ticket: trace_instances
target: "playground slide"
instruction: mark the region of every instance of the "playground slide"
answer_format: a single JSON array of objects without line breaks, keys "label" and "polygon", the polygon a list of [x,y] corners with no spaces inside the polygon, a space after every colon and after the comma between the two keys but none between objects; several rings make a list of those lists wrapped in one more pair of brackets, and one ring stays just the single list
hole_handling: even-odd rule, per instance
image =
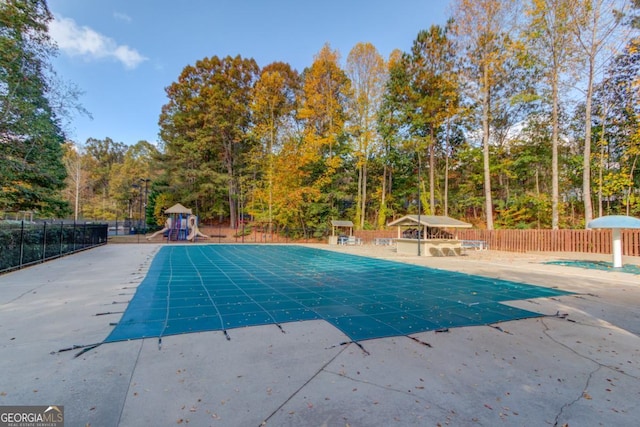
[{"label": "playground slide", "polygon": [[197,224],[197,217],[193,216],[190,216],[188,220],[188,226],[190,230],[190,232],[186,239],[189,241],[195,241],[195,238],[199,236],[208,239],[210,237],[200,232],[198,227]]},{"label": "playground slide", "polygon": [[165,226],[163,229],[156,232],[151,235],[146,237],[147,240],[149,240],[171,229],[172,221],[171,223],[171,218],[168,218],[165,222]]}]

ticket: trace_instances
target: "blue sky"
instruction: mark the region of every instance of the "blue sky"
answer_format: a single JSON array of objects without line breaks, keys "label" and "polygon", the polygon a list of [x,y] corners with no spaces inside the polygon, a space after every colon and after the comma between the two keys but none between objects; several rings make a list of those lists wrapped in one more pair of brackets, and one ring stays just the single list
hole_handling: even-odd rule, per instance
[{"label": "blue sky", "polygon": [[299,71],[311,65],[315,54],[327,43],[340,52],[343,62],[353,46],[359,42],[371,42],[386,59],[393,49],[408,50],[417,33],[433,24],[444,24],[449,15],[448,0],[326,0],[322,1],[286,0],[187,0],[180,1],[148,0],[49,0],[48,5],[55,18],[50,27],[50,33],[59,46],[59,54],[53,61],[53,66],[61,78],[78,86],[84,92],[80,101],[94,118],[75,116],[69,130],[69,139],[82,144],[90,137],[101,139],[108,137],[128,145],[144,140],[155,142],[158,138],[158,118],[166,99],[164,88],[175,81],[184,67],[206,57],[236,55],[255,59],[261,67],[275,61],[287,62]]}]

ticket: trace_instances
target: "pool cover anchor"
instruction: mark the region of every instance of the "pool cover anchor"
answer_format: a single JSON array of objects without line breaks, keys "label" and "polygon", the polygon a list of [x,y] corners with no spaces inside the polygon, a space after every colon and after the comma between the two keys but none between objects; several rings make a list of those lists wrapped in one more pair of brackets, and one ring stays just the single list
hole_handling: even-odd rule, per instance
[{"label": "pool cover anchor", "polygon": [[486,326],[488,326],[506,334],[513,335],[512,333],[504,329],[498,325],[493,325],[489,324]]},{"label": "pool cover anchor", "polygon": [[99,316],[115,314],[122,314],[125,312],[123,311],[116,311],[114,312],[104,312],[96,313],[95,316]]},{"label": "pool cover anchor", "polygon": [[75,350],[79,349],[83,349],[81,351],[74,355],[74,359],[91,350],[96,348],[102,344],[102,342],[98,343],[83,345],[74,345],[70,347],[61,349],[56,353],[58,353]]},{"label": "pool cover anchor", "polygon": [[339,343],[339,344],[324,348],[327,349],[331,349],[335,348],[339,346],[345,346],[350,344],[354,344],[358,346],[365,354],[366,355],[370,355],[370,351],[369,353],[358,341],[346,341]]},{"label": "pool cover anchor", "polygon": [[408,338],[422,345],[427,347],[432,348],[432,345],[429,343],[421,340],[415,337],[408,335],[404,335]]}]

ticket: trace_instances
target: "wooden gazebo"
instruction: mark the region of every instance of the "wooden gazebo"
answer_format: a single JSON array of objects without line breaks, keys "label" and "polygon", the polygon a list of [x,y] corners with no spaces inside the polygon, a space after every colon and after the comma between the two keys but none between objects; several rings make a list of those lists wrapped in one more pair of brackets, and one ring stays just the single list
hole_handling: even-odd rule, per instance
[{"label": "wooden gazebo", "polygon": [[338,239],[339,235],[335,235],[337,230],[339,234],[341,229],[346,229],[349,236],[353,236],[353,231],[354,225],[352,221],[344,220],[331,220],[332,232],[331,236],[329,238],[329,245],[334,244],[332,245],[338,244]]},{"label": "wooden gazebo", "polygon": [[[452,218],[445,216],[423,215],[407,215],[403,217],[388,223],[388,226],[397,226],[398,232],[396,241],[398,253],[402,253],[425,256],[435,256],[458,255],[461,253],[461,241],[457,239],[457,236],[446,233],[446,229],[467,228],[472,228],[471,224]],[[413,229],[411,233],[403,232],[403,229]]]}]

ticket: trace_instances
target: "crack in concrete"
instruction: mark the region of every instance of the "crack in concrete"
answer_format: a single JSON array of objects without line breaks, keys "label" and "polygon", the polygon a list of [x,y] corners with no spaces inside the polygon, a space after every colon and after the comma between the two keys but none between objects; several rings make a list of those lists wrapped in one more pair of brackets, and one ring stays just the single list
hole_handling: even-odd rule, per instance
[{"label": "crack in concrete", "polygon": [[588,388],[591,380],[594,374],[598,372],[604,366],[600,365],[588,375],[587,380],[583,389],[579,396],[572,401],[564,404],[560,409],[554,420],[553,427],[558,427],[559,420],[565,410],[569,408],[576,403],[585,396],[586,391]]},{"label": "crack in concrete", "polygon": [[[547,333],[551,329],[545,324],[544,318],[540,320],[544,327],[543,334],[552,341],[557,344],[563,347],[576,355],[597,365],[605,368],[610,369],[618,373],[637,380],[640,380],[640,378],[621,370],[617,367],[601,363],[594,359],[580,353],[571,347],[557,340]],[[591,325],[575,322],[576,323],[584,326],[596,328],[601,328],[596,325]]]},{"label": "crack in concrete", "polygon": [[445,412],[449,412],[449,409],[443,407],[435,403],[428,401],[413,393],[392,387],[371,382],[364,380],[359,379],[337,372],[325,370],[326,373],[338,376],[359,383],[364,384],[385,390],[409,396],[413,399],[427,404],[432,405]]},{"label": "crack in concrete", "polygon": [[[548,325],[541,318],[541,323],[544,327],[543,334],[553,342],[568,350],[577,356],[597,365],[597,367],[589,373],[584,386],[579,396],[578,396],[570,402],[564,403],[555,417],[553,427],[559,427],[560,419],[565,411],[583,398],[585,398],[585,394],[594,375],[603,368],[612,370],[623,375],[625,375],[631,378],[638,379],[638,378],[623,371],[614,366],[610,366],[599,362],[587,356],[580,353],[574,349],[552,337],[549,333],[550,329]],[[584,326],[592,326],[589,325],[578,323]]]},{"label": "crack in concrete", "polygon": [[126,392],[125,392],[121,407],[120,412],[118,416],[118,421],[116,425],[120,425],[121,421],[123,415],[127,400],[132,383],[133,379],[140,357],[142,350],[144,345],[145,339],[141,339],[140,342],[140,346],[133,366],[131,372],[128,383]]},{"label": "crack in concrete", "polygon": [[296,390],[287,398],[268,416],[263,420],[259,427],[266,426],[269,420],[289,402],[299,393],[312,381],[321,373],[339,356],[349,347],[351,343],[349,343],[345,346],[337,353],[317,371],[303,384]]}]

